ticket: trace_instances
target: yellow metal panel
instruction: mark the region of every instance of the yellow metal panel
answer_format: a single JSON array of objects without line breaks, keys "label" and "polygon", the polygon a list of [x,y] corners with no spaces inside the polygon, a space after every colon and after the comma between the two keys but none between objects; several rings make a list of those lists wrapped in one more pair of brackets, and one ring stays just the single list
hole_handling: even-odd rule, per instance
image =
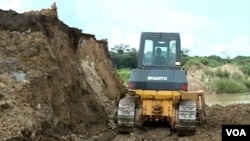
[{"label": "yellow metal panel", "polygon": [[[173,104],[172,100],[155,100],[143,99],[142,102],[142,113],[144,116],[147,115],[158,115],[172,117],[173,115]],[[154,110],[153,106],[154,106],[157,105],[161,107],[161,113],[157,114],[153,112]]]},{"label": "yellow metal panel", "polygon": [[152,107],[154,103],[153,104],[152,100],[143,100],[142,103],[142,111],[143,109],[142,114],[145,115],[152,115]]},{"label": "yellow metal panel", "polygon": [[141,96],[141,98],[148,98],[163,99],[172,99],[173,97],[180,96],[180,92],[178,91],[164,91],[148,90],[135,90],[135,93]]},{"label": "yellow metal panel", "polygon": [[179,103],[178,102],[180,98],[181,92],[179,91],[164,91],[148,90],[135,90],[133,91],[141,97],[141,99],[151,99],[166,100],[172,100],[173,102],[173,104]]},{"label": "yellow metal panel", "polygon": [[174,111],[173,107],[173,103],[170,99],[169,101],[165,100],[164,100],[162,105],[163,107],[163,115],[165,115],[169,117],[172,117],[173,115],[173,109]]}]

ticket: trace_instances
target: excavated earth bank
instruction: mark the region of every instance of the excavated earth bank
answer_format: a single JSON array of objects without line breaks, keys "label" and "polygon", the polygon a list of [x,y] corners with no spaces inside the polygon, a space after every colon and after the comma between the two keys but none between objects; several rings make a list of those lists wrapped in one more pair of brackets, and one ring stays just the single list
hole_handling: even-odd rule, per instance
[{"label": "excavated earth bank", "polygon": [[40,11],[31,11],[20,14],[13,11],[6,11],[0,10],[0,110],[0,140],[25,137],[40,140],[46,140],[69,134],[78,134],[87,135],[90,131],[94,130],[97,134],[107,129],[107,125],[114,126],[110,120],[113,116],[116,108],[117,100],[123,92],[123,86],[116,74],[109,57],[106,40],[96,40],[94,35],[86,34],[82,33],[79,29],[69,27],[58,19],[56,6],[49,9],[44,9]]},{"label": "excavated earth bank", "polygon": [[20,14],[13,11],[6,11],[0,10],[0,118],[0,140],[19,141],[27,140],[32,141],[76,141],[87,140],[92,141],[96,140],[105,141],[115,140],[120,141],[147,140],[152,140],[215,141],[221,140],[221,124],[250,124],[250,105],[233,105],[224,107],[216,105],[207,108],[207,120],[205,124],[199,127],[196,136],[178,138],[176,135],[168,136],[169,132],[167,128],[163,127],[156,128],[152,127],[147,127],[144,129],[138,129],[133,133],[126,135],[116,133],[113,119],[118,99],[125,93],[123,86],[116,74],[113,66],[109,58],[106,40],[96,40],[94,35],[86,34],[78,29],[69,27],[58,19],[57,12],[54,4],[51,9],[44,9],[40,11],[31,11]]}]

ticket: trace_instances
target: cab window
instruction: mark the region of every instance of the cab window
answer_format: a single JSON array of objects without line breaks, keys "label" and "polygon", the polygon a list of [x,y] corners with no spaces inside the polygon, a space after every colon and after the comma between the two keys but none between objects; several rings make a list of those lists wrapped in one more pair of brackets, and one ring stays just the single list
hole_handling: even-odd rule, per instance
[{"label": "cab window", "polygon": [[176,58],[176,40],[162,39],[161,40],[155,39],[145,39],[144,41],[144,45],[143,60],[142,62],[144,66],[156,66],[160,65],[169,66],[175,66]]}]

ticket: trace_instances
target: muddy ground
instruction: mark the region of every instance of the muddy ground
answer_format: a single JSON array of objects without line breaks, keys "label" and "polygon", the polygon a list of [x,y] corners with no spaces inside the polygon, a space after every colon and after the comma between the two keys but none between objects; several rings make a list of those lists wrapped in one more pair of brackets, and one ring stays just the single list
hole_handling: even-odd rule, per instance
[{"label": "muddy ground", "polygon": [[[250,124],[250,104],[234,104],[236,105],[225,106],[215,105],[210,107],[206,107],[206,122],[202,125],[199,126],[195,135],[187,137],[178,137],[174,132],[174,134],[170,136],[170,133],[167,127],[161,126],[146,126],[145,129],[138,129],[133,132],[134,133],[128,134],[115,134],[115,131],[108,133],[105,134],[107,140],[120,141],[155,141],[220,141],[221,139],[221,125],[224,124]],[[103,138],[99,140],[103,140],[106,138]]]},{"label": "muddy ground", "polygon": [[233,105],[224,107],[216,105],[217,106],[207,107],[207,119],[206,123],[198,128],[196,135],[189,137],[178,138],[175,134],[169,137],[169,131],[167,127],[146,127],[142,129],[136,129],[132,134],[117,134],[115,125],[113,119],[118,100],[125,92],[112,64],[108,52],[108,42],[105,40],[97,40],[93,34],[82,33],[81,29],[73,28],[68,26],[58,19],[56,6],[54,5],[49,9],[43,9],[40,11],[31,11],[19,14],[14,11],[6,11],[0,10],[0,118],[0,140],[19,141],[73,141],[90,140],[110,141],[114,140],[119,141],[147,140],[151,139],[158,140],[177,140],[196,141],[200,140],[209,141],[219,141],[221,137],[221,124],[250,124],[250,105]]},{"label": "muddy ground", "polygon": [[97,129],[93,130],[89,133],[84,135],[79,135],[73,134],[66,136],[62,137],[62,136],[57,139],[62,140],[73,140],[100,141],[202,141],[221,141],[221,124],[250,124],[250,104],[234,104],[236,105],[225,106],[215,105],[210,107],[206,107],[207,114],[206,118],[206,122],[202,125],[198,126],[196,134],[191,136],[185,137],[178,137],[175,132],[170,136],[169,128],[163,125],[151,126],[153,125],[143,127],[142,129],[135,129],[133,133],[127,134],[118,134],[116,130],[107,129],[106,131],[101,132]]},{"label": "muddy ground", "polygon": [[69,141],[221,141],[221,124],[246,124],[250,125],[250,104],[235,104],[233,105],[226,106],[214,105],[206,108],[206,122],[202,125],[198,126],[196,134],[191,136],[185,137],[178,137],[176,133],[170,134],[168,126],[163,125],[151,126],[153,125],[143,127],[142,129],[135,129],[133,133],[127,134],[123,134],[119,133],[114,129],[107,129],[101,132],[99,129],[95,129],[85,134],[80,135],[76,134],[72,134],[64,136],[58,136],[49,138],[52,140]]}]

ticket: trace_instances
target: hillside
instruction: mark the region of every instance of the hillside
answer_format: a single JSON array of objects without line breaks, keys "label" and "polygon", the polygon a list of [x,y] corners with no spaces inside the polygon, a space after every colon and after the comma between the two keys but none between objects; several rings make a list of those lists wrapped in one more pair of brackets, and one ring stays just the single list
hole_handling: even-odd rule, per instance
[{"label": "hillside", "polygon": [[193,66],[188,69],[188,73],[189,87],[190,90],[204,89],[206,93],[238,93],[250,91],[250,76],[246,74],[241,71],[239,66],[231,64],[226,64],[221,66],[215,67],[210,67],[204,66],[201,68],[197,68],[197,66]]}]

